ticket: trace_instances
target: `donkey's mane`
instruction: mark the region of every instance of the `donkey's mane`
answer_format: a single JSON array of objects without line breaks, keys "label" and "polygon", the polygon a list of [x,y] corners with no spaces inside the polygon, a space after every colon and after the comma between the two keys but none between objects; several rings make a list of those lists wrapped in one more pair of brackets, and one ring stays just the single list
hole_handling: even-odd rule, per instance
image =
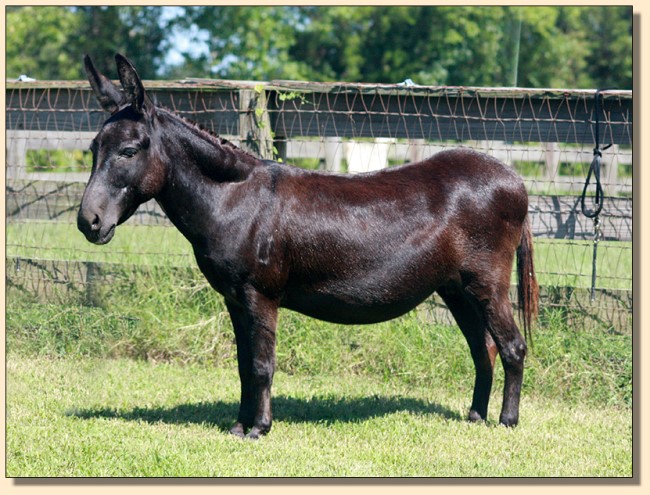
[{"label": "donkey's mane", "polygon": [[184,123],[190,127],[196,130],[201,134],[208,138],[209,141],[216,142],[215,144],[221,147],[229,148],[235,152],[239,153],[259,161],[259,157],[235,145],[235,144],[219,135],[210,129],[195,121],[180,115],[173,111],[167,108],[159,106],[155,106],[158,110],[162,109],[166,113]]}]

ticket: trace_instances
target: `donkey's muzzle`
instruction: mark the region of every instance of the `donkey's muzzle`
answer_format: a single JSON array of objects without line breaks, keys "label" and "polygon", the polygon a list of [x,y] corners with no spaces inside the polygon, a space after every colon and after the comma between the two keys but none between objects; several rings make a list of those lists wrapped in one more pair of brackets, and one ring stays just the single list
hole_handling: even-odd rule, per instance
[{"label": "donkey's muzzle", "polygon": [[84,235],[88,241],[97,244],[107,244],[112,238],[115,231],[115,224],[105,225],[99,215],[83,208],[81,208],[78,214],[77,221],[78,228]]}]

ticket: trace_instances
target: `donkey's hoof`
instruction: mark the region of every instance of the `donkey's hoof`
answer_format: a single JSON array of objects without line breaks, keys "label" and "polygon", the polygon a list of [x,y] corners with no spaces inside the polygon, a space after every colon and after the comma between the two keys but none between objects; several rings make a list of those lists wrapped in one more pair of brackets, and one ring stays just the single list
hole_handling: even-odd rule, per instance
[{"label": "donkey's hoof", "polygon": [[502,414],[500,418],[500,424],[505,426],[508,427],[513,427],[517,426],[518,422],[518,415],[510,415]]},{"label": "donkey's hoof", "polygon": [[229,433],[233,435],[242,438],[246,437],[245,436],[245,430],[243,424],[238,422],[229,430]]},{"label": "donkey's hoof", "polygon": [[245,437],[246,439],[257,440],[268,433],[270,430],[270,426],[269,428],[265,428],[256,426],[253,426],[249,432]]},{"label": "donkey's hoof", "polygon": [[474,410],[470,410],[468,417],[469,422],[485,422],[486,418],[486,417],[481,416],[478,412]]}]

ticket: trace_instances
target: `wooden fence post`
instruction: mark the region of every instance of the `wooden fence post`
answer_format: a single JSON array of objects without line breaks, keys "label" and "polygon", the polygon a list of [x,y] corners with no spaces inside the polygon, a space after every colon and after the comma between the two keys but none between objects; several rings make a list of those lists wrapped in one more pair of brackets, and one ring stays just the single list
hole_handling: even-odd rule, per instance
[{"label": "wooden fence post", "polygon": [[91,307],[102,307],[102,301],[100,288],[101,270],[100,264],[95,262],[90,261],[88,262],[84,262],[86,269],[86,279],[85,281],[86,285],[84,295],[84,304]]},{"label": "wooden fence post", "polygon": [[559,175],[560,161],[560,148],[558,143],[550,142],[545,144],[545,175],[548,180],[552,182],[556,180]]},{"label": "wooden fence post", "polygon": [[428,158],[425,154],[425,149],[426,141],[423,139],[411,139],[409,142],[408,154],[407,158],[409,162],[414,163],[418,162],[426,158]]},{"label": "wooden fence post", "polygon": [[618,184],[619,145],[612,145],[605,156],[611,157],[611,159],[607,161],[605,168],[605,178],[604,182],[606,186],[605,187],[610,189],[609,194],[616,194],[619,192],[620,188]]},{"label": "wooden fence post", "polygon": [[241,147],[246,150],[255,154],[263,159],[273,159],[273,134],[267,108],[267,101],[265,89],[257,86],[254,90],[247,89],[239,91],[239,108],[240,112],[239,125],[239,133],[241,141]]},{"label": "wooden fence post", "polygon": [[14,133],[10,136],[8,131],[7,135],[6,152],[6,178],[16,179],[25,177],[27,172],[26,158],[27,150],[27,139],[21,136],[20,138]]},{"label": "wooden fence post", "polygon": [[341,138],[337,137],[323,137],[323,144],[325,163],[325,169],[328,171],[338,173],[342,170],[341,164],[343,157],[343,142]]}]

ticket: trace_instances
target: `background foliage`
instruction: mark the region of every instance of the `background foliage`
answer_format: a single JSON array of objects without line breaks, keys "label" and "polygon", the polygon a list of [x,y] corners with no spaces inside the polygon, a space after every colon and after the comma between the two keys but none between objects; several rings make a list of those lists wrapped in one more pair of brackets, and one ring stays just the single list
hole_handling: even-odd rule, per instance
[{"label": "background foliage", "polygon": [[551,7],[417,6],[390,7],[316,6],[88,7],[7,7],[6,32],[6,76],[11,79],[23,74],[40,79],[83,79],[81,56],[89,52],[99,67],[112,68],[114,52],[123,52],[133,60],[143,78],[208,77],[253,80],[291,79],[298,80],[397,83],[409,78],[418,84],[441,85],[589,88],[604,87],[632,89],[632,8],[628,6],[555,6]]}]

